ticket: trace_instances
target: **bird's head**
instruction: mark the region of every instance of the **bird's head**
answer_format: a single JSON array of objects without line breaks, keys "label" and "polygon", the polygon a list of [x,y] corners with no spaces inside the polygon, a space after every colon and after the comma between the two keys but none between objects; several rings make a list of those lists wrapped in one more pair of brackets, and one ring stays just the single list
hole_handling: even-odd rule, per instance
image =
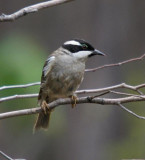
[{"label": "bird's head", "polygon": [[85,41],[80,39],[75,39],[67,41],[61,46],[66,50],[67,50],[72,56],[77,58],[78,59],[83,60],[81,61],[86,61],[88,57],[93,57],[91,56],[98,55],[105,56],[105,54],[98,50],[93,47],[92,45]]}]

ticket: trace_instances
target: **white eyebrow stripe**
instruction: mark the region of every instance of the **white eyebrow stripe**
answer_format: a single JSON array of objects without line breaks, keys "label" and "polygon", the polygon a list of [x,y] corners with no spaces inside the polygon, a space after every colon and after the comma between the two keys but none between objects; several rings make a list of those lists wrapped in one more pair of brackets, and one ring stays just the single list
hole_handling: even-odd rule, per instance
[{"label": "white eyebrow stripe", "polygon": [[68,41],[63,44],[68,45],[70,44],[71,45],[76,45],[80,46],[82,45],[78,42],[74,40],[70,40],[72,41]]}]

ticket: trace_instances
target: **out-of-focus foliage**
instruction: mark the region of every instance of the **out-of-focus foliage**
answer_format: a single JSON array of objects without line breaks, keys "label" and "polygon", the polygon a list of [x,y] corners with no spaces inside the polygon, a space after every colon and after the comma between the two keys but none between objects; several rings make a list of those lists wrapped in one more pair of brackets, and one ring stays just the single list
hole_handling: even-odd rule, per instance
[{"label": "out-of-focus foliage", "polygon": [[[44,55],[44,51],[35,41],[35,40],[30,37],[23,34],[14,33],[9,35],[0,40],[0,66],[1,70],[0,72],[1,76],[0,81],[0,86],[6,85],[10,85],[23,84],[39,81],[40,81],[41,72],[44,61],[45,56]],[[32,99],[14,100],[3,103],[3,106],[6,106],[1,108],[2,111],[8,111],[18,109],[33,107],[37,106],[37,102],[36,98]],[[12,95],[17,94],[38,93],[39,89],[39,86],[35,86],[37,87],[33,87],[21,89],[12,89],[1,91],[0,96],[3,97]],[[29,119],[27,119],[24,121],[16,120],[16,123],[19,123],[19,127],[24,125],[20,125],[20,123],[25,124],[29,124],[27,120]]]},{"label": "out-of-focus foliage", "polygon": [[9,84],[27,83],[36,81],[40,80],[41,71],[42,69],[42,65],[44,62],[45,57],[44,56],[44,52],[37,42],[36,44],[33,38],[32,40],[32,37],[21,34],[14,33],[7,36],[3,38],[5,39],[1,39],[0,44],[0,60],[1,76],[0,83],[2,84],[11,85]]}]

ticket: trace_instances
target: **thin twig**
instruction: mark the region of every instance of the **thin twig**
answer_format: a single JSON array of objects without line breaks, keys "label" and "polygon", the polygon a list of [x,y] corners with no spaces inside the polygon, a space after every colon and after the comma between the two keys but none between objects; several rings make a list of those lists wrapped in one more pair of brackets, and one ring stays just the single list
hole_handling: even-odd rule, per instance
[{"label": "thin twig", "polygon": [[98,95],[92,96],[93,99],[99,97],[100,97],[109,93],[110,93],[110,91],[106,91]]},{"label": "thin twig", "polygon": [[0,22],[13,21],[19,18],[28,14],[36,12],[42,9],[58,5],[64,3],[69,2],[74,0],[52,0],[50,1],[43,2],[36,4],[32,5],[21,9],[18,11],[14,13],[9,15],[3,14],[0,16]]},{"label": "thin twig", "polygon": [[6,101],[14,99],[28,98],[34,98],[38,96],[38,94],[25,94],[23,95],[14,95],[6,97],[0,98],[0,103]]},{"label": "thin twig", "polygon": [[110,93],[117,94],[118,95],[131,96],[137,96],[141,97],[141,95],[138,95],[127,93],[114,91],[110,91]]},{"label": "thin twig", "polygon": [[139,115],[130,110],[124,106],[120,103],[118,103],[118,107],[119,106],[124,110],[136,117],[140,119],[144,119],[145,121],[145,117]]},{"label": "thin twig", "polygon": [[[88,103],[92,103],[104,105],[117,105],[121,103],[121,104],[125,103],[141,101],[145,101],[145,96],[138,97],[132,96],[128,97],[122,98],[111,99],[107,98],[98,98],[82,97],[77,99],[77,104]],[[38,113],[42,111],[43,110],[39,107],[35,108],[20,110],[14,111],[3,113],[0,114],[0,119],[3,119],[13,117],[25,115],[29,115]],[[61,105],[70,104],[72,104],[72,99],[68,98],[64,98],[66,99],[59,99],[48,104],[50,108],[51,109],[52,109]]]},{"label": "thin twig", "polygon": [[16,85],[4,86],[0,87],[0,91],[3,90],[8,89],[21,88],[25,88],[37,85],[40,85],[40,82],[36,82],[27,84],[20,85]]},{"label": "thin twig", "polygon": [[121,66],[121,65],[135,61],[142,60],[145,56],[145,54],[142,55],[142,56],[134,58],[127,60],[117,63],[112,64],[108,64],[101,66],[100,66],[96,68],[91,69],[87,69],[84,71],[89,72],[95,72],[97,70],[105,68],[117,66]]}]

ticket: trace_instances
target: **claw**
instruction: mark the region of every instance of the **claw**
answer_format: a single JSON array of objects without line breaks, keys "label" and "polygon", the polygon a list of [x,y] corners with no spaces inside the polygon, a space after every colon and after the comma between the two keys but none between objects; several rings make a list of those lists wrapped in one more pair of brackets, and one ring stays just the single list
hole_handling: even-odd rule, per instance
[{"label": "claw", "polygon": [[51,112],[55,110],[54,109],[50,109],[49,105],[45,102],[47,101],[43,101],[41,107],[44,112],[46,115]]},{"label": "claw", "polygon": [[41,107],[45,114],[47,114],[47,113],[49,109],[48,105],[45,100],[44,102],[43,100]]},{"label": "claw", "polygon": [[72,108],[75,108],[76,106],[77,100],[77,96],[73,95],[71,97],[72,101],[73,99]]}]

